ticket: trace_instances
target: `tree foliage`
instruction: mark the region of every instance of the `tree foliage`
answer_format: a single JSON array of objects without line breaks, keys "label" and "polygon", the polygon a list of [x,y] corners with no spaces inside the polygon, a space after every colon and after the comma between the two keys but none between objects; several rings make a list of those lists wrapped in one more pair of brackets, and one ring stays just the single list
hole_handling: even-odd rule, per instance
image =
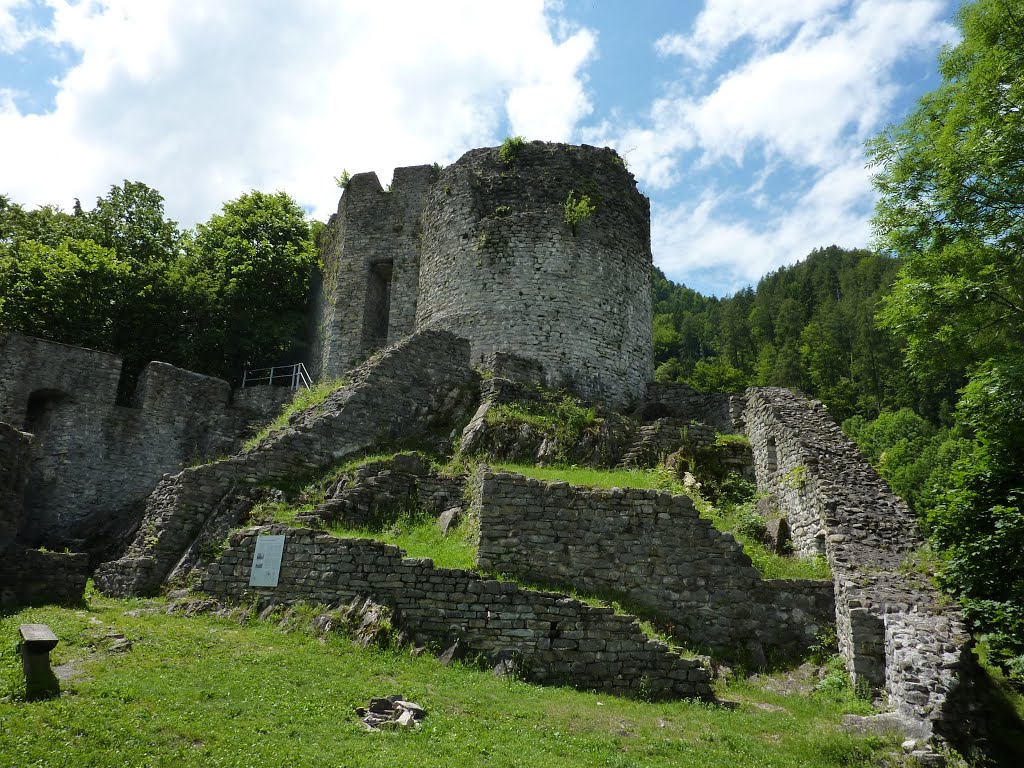
[{"label": "tree foliage", "polygon": [[942,53],[939,64],[943,85],[921,99],[915,111],[901,124],[884,132],[869,145],[870,158],[878,170],[874,181],[881,195],[874,222],[879,246],[904,258],[903,267],[881,315],[885,325],[908,339],[910,361],[921,370],[981,361],[1010,352],[1019,353],[1024,335],[1024,109],[1024,10],[1015,0],[979,0],[963,5],[958,16],[963,41]]},{"label": "tree foliage", "polygon": [[935,541],[947,554],[942,580],[962,599],[977,629],[990,635],[995,657],[1024,683],[1024,360],[1024,15],[1019,3],[1012,0],[977,0],[962,6],[958,17],[963,39],[940,56],[941,86],[921,99],[913,113],[900,125],[890,128],[869,145],[880,196],[874,223],[879,245],[900,257],[903,264],[880,316],[883,325],[906,340],[908,359],[920,381],[952,368],[970,373],[955,414],[961,439],[943,491],[921,505]]},{"label": "tree foliage", "polygon": [[183,230],[165,216],[163,196],[143,183],[126,181],[98,199],[92,211],[76,206],[72,214],[51,205],[29,211],[0,195],[0,329],[115,352],[124,358],[126,375],[122,381],[122,399],[129,396],[143,364],[155,359],[231,379],[240,375],[243,366],[278,363],[302,342],[304,312],[310,278],[316,266],[313,231],[302,210],[285,194],[250,193],[230,202],[195,233]]}]

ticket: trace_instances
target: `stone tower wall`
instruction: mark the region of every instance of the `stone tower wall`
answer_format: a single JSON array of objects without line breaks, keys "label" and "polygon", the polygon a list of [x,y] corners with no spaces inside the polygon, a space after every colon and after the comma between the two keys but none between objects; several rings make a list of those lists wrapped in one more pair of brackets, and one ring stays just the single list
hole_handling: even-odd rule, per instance
[{"label": "stone tower wall", "polygon": [[317,337],[310,365],[313,376],[320,380],[338,377],[376,350],[414,332],[419,265],[420,219],[427,189],[437,175],[435,167],[423,165],[396,169],[391,187],[384,191],[375,173],[357,174],[350,179],[338,207],[321,236],[322,278],[316,302],[315,332]]},{"label": "stone tower wall", "polygon": [[[567,386],[587,397],[618,405],[642,396],[653,375],[650,276],[649,201],[637,191],[633,177],[613,150],[532,142],[523,146],[512,163],[505,164],[496,148],[472,150],[443,171],[429,192],[424,210],[417,326],[435,325],[469,338],[477,364],[496,351],[512,352],[538,360],[544,367],[548,386]],[[588,195],[597,210],[574,230],[564,221],[564,207],[570,192]]]}]

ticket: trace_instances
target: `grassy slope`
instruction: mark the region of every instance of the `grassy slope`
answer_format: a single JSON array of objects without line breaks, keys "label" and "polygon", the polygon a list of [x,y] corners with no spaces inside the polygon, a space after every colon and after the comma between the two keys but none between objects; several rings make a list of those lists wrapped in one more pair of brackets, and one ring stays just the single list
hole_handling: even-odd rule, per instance
[{"label": "grassy slope", "polygon": [[[168,617],[158,602],[123,601],[92,596],[87,608],[30,608],[0,620],[0,766],[288,766],[705,766],[867,766],[899,753],[897,742],[855,738],[837,730],[843,711],[864,711],[865,705],[848,697],[777,695],[749,680],[718,693],[741,704],[734,710],[685,702],[649,704],[563,689],[532,686],[463,667],[444,668],[431,656],[412,657],[403,651],[361,650],[344,638],[330,637],[323,643],[302,632],[285,632],[264,621],[241,625],[229,619]],[[53,654],[56,664],[74,661],[79,671],[59,699],[29,704],[20,699],[20,665],[13,646],[18,623],[47,622],[63,640]],[[356,721],[352,710],[372,696],[400,693],[428,708],[426,724],[415,732],[368,734]],[[115,627],[134,643],[131,652],[111,655],[105,634]]]}]

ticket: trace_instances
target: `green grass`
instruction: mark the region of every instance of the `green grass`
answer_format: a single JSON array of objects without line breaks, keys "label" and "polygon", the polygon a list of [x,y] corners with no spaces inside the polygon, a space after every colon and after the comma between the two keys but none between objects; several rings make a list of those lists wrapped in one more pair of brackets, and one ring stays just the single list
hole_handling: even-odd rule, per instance
[{"label": "green grass", "polygon": [[286,427],[292,416],[320,404],[333,392],[346,384],[344,379],[335,379],[314,384],[311,389],[299,388],[296,392],[292,401],[284,406],[278,416],[270,423],[243,444],[243,451],[250,451],[264,439],[273,433]]},{"label": "green grass", "polygon": [[446,536],[442,536],[436,517],[430,515],[405,513],[392,524],[380,529],[354,528],[337,525],[328,527],[327,531],[332,535],[344,538],[369,538],[395,545],[403,549],[408,557],[418,558],[425,557],[432,558],[436,567],[473,570],[476,566],[476,537],[475,520],[465,516],[461,523]]},{"label": "green grass", "polygon": [[750,504],[713,504],[685,487],[665,471],[653,470],[601,469],[585,467],[536,467],[532,465],[503,463],[491,465],[494,470],[513,472],[548,482],[565,481],[575,485],[602,488],[622,487],[652,489],[690,496],[701,515],[711,520],[717,529],[730,532],[742,546],[758,571],[767,579],[808,579],[831,580],[831,573],[825,558],[784,557],[768,550],[752,534],[743,531],[752,513]]},{"label": "green grass", "polygon": [[685,493],[680,483],[673,484],[666,474],[646,470],[626,469],[603,469],[588,467],[568,466],[552,466],[540,467],[532,465],[512,463],[493,463],[489,465],[496,471],[505,471],[520,474],[547,482],[565,481],[573,485],[586,486],[607,489],[612,487],[653,489],[667,491],[674,493]]},{"label": "green grass", "polygon": [[[311,768],[377,766],[638,766],[688,768],[875,766],[883,760],[899,765],[898,742],[841,733],[838,722],[845,711],[862,711],[863,706],[844,696],[771,693],[770,678],[734,681],[720,694],[739,703],[735,709],[684,702],[650,704],[561,688],[542,688],[461,666],[445,667],[428,654],[414,658],[402,650],[362,650],[344,638],[329,636],[323,643],[302,631],[285,632],[270,623],[203,617],[189,619],[164,615],[163,604],[92,597],[87,608],[30,608],[0,620],[0,766],[62,768],[299,766]],[[78,671],[59,699],[30,703],[23,702],[15,640],[18,623],[48,623],[62,640],[52,654],[55,664],[74,662]],[[427,708],[428,717],[416,732],[364,733],[352,711],[373,696],[399,693]],[[111,655],[104,634],[114,628],[133,641],[132,651]]]}]

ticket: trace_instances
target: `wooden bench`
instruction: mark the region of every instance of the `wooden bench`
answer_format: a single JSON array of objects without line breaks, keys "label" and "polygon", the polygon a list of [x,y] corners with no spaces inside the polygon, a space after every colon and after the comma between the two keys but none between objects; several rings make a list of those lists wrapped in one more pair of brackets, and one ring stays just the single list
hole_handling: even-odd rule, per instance
[{"label": "wooden bench", "polygon": [[26,698],[31,699],[45,698],[59,694],[59,682],[51,670],[49,653],[60,641],[47,624],[23,624],[18,628],[21,639],[20,645],[26,684]]}]

